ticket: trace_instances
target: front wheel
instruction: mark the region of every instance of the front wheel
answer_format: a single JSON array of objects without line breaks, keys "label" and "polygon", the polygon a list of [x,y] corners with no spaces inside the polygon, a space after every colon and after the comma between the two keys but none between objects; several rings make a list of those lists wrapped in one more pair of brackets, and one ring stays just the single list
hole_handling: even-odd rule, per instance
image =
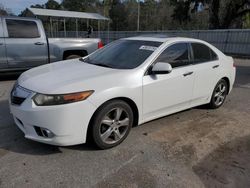
[{"label": "front wheel", "polygon": [[228,84],[227,83],[224,79],[221,79],[216,85],[212,95],[211,100],[209,104],[209,107],[213,109],[214,109],[218,108],[222,106],[226,98],[229,88]]},{"label": "front wheel", "polygon": [[126,102],[119,100],[115,100],[109,102],[100,108],[96,113],[93,118],[93,120],[91,124],[92,132],[92,136],[95,143],[99,148],[103,149],[107,149],[116,146],[122,142],[128,135],[132,126],[133,122],[133,113],[131,108]]}]

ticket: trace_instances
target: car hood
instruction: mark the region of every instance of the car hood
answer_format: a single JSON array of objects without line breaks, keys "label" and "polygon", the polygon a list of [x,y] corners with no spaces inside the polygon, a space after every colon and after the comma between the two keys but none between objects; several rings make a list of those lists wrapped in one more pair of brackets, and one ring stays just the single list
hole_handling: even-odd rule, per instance
[{"label": "car hood", "polygon": [[25,72],[20,76],[18,80],[18,84],[23,87],[32,91],[45,94],[58,94],[78,92],[88,90],[92,90],[96,88],[100,88],[99,86],[107,85],[114,79],[112,78],[114,74],[119,74],[119,72],[123,72],[122,70],[107,68],[99,66],[88,64],[83,62],[79,60],[67,60],[69,61],[58,62],[34,68],[29,70]]}]

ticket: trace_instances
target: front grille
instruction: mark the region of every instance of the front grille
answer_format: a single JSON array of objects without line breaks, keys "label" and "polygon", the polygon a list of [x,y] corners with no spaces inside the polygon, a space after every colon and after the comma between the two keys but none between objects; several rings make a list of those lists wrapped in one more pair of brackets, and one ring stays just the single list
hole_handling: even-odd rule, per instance
[{"label": "front grille", "polygon": [[11,98],[11,103],[16,105],[20,105],[24,102],[25,98],[13,96]]}]

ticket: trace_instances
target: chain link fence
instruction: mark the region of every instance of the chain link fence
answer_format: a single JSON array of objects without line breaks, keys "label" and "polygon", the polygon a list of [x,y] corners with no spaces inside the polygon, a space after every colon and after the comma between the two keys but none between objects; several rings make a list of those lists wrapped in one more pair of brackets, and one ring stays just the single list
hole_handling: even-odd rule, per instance
[{"label": "chain link fence", "polygon": [[[225,53],[240,56],[246,56],[250,57],[250,29],[233,29],[231,30],[201,30],[179,31],[138,31],[140,32],[134,31],[101,31],[99,32],[95,31],[91,36],[91,38],[101,38],[104,43],[106,44],[115,40],[122,38],[137,36],[163,35],[168,36],[189,37],[204,40],[212,44]],[[71,37],[75,38],[76,36],[81,37],[86,37],[86,31],[78,31],[78,34],[74,31],[67,31],[65,36],[65,32],[58,32],[53,34],[53,37]]]}]

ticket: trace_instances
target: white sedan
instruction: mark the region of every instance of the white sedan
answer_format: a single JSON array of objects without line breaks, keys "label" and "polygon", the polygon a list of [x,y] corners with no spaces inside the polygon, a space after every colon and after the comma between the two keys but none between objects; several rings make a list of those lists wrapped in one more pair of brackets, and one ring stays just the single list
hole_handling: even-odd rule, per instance
[{"label": "white sedan", "polygon": [[13,88],[10,97],[10,108],[16,124],[24,133],[26,138],[49,144],[64,146],[85,143],[87,136],[91,138],[99,148],[106,149],[120,144],[128,135],[131,127],[161,117],[196,106],[207,104],[211,108],[217,108],[222,105],[233,86],[235,78],[235,70],[233,59],[225,55],[215,47],[203,41],[194,39],[173,37],[166,38],[148,37],[134,37],[118,40],[84,58],[65,61],[42,66],[29,70],[21,75]]}]

